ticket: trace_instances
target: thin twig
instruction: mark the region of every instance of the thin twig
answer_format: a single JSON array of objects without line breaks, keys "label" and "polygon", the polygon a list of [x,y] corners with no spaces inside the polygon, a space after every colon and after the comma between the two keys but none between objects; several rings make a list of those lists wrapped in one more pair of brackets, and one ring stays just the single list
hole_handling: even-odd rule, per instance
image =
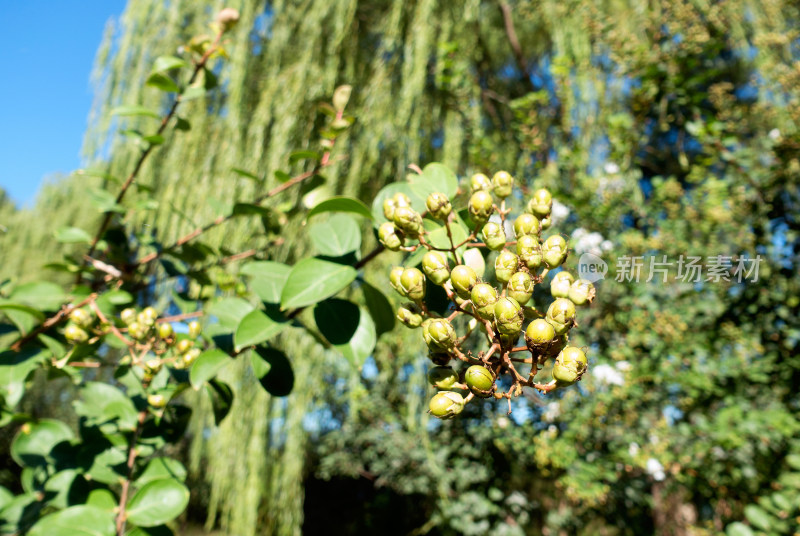
[{"label": "thin twig", "polygon": [[147,416],[147,411],[146,409],[139,412],[135,430],[129,446],[127,462],[127,474],[126,479],[122,482],[122,486],[120,498],[119,509],[116,520],[116,532],[117,536],[123,536],[125,531],[126,515],[126,509],[129,491],[133,475],[137,453],[136,445],[137,443]]},{"label": "thin twig", "polygon": [[89,296],[77,304],[73,305],[69,304],[64,305],[56,314],[46,320],[34,330],[23,336],[11,345],[10,349],[14,351],[19,351],[22,347],[25,344],[47,330],[56,325],[69,316],[72,311],[94,301],[98,297],[97,293],[94,293]]}]

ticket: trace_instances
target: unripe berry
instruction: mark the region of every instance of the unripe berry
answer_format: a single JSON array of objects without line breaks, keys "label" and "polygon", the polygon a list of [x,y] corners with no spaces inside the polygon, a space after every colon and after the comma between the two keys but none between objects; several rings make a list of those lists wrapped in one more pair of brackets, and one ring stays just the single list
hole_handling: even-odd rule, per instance
[{"label": "unripe berry", "polygon": [[404,235],[414,238],[418,237],[422,229],[422,220],[421,215],[410,207],[399,206],[395,209],[393,221],[396,227],[400,229]]},{"label": "unripe berry", "polygon": [[497,280],[502,283],[507,283],[513,274],[518,270],[519,264],[519,258],[513,252],[503,249],[495,260],[495,275]]},{"label": "unripe berry", "polygon": [[553,235],[546,240],[542,247],[543,259],[548,268],[552,269],[558,267],[566,260],[568,252],[566,241],[559,235]]},{"label": "unripe berry", "polygon": [[474,192],[469,201],[468,211],[471,218],[476,225],[481,225],[487,221],[493,212],[493,200],[491,194],[483,190]]},{"label": "unripe berry", "polygon": [[396,318],[407,327],[412,329],[420,327],[423,321],[421,310],[416,304],[408,303],[399,308],[397,313]]},{"label": "unripe berry", "polygon": [[495,251],[503,249],[505,247],[506,237],[504,230],[499,224],[492,222],[488,222],[483,226],[482,235],[485,243],[488,248]]},{"label": "unripe berry", "polygon": [[407,297],[402,287],[401,282],[401,278],[405,270],[405,268],[401,266],[396,266],[391,269],[389,277],[390,284],[395,291],[403,297]]},{"label": "unripe berry", "polygon": [[382,206],[384,215],[388,221],[393,221],[396,207],[411,207],[411,202],[407,195],[401,192],[396,192],[393,197],[385,199]]},{"label": "unripe berry", "polygon": [[174,331],[170,323],[165,322],[158,325],[158,333],[160,338],[164,339],[168,339],[173,335]]},{"label": "unripe berry", "polygon": [[137,314],[135,309],[131,308],[125,308],[120,314],[120,318],[127,326],[136,321]]},{"label": "unripe berry", "polygon": [[594,300],[596,293],[594,286],[590,281],[583,279],[579,279],[573,283],[570,287],[568,295],[569,299],[576,305],[584,305],[590,303]]},{"label": "unripe berry", "polygon": [[133,322],[128,325],[128,332],[130,336],[137,340],[143,339],[147,334],[148,328],[144,327],[138,322]]},{"label": "unripe berry", "polygon": [[522,262],[531,270],[536,270],[541,266],[543,257],[537,236],[527,235],[518,237],[516,248],[517,254]]},{"label": "unripe berry", "polygon": [[137,321],[140,325],[145,326],[148,328],[153,326],[158,316],[158,314],[153,307],[148,307],[143,310],[137,315]]},{"label": "unripe berry", "polygon": [[404,236],[395,226],[392,222],[385,222],[379,226],[378,237],[382,245],[391,251],[398,251],[404,244]]},{"label": "unripe berry", "polygon": [[400,280],[400,284],[403,289],[405,295],[409,298],[415,301],[420,301],[425,297],[426,289],[426,282],[424,274],[418,268],[406,268],[403,273]]},{"label": "unripe berry", "polygon": [[152,376],[158,373],[161,369],[163,364],[161,360],[157,358],[153,358],[145,362],[145,368],[146,372]]},{"label": "unripe berry", "polygon": [[494,379],[491,372],[485,367],[478,365],[473,365],[468,368],[465,373],[465,382],[472,393],[479,397],[484,398],[491,396],[494,383]]},{"label": "unripe berry", "polygon": [[511,195],[513,187],[514,181],[513,177],[507,171],[498,171],[492,176],[493,193],[500,198],[505,198]]},{"label": "unripe berry", "polygon": [[87,328],[91,326],[94,320],[93,315],[85,309],[76,308],[72,310],[69,316],[69,319],[78,326],[82,328]]},{"label": "unripe berry", "polygon": [[196,321],[190,321],[188,325],[188,334],[190,338],[195,339],[200,335],[201,331],[201,327],[199,322],[195,320]]},{"label": "unripe berry", "polygon": [[549,215],[548,217],[541,219],[540,224],[541,231],[542,230],[546,230],[550,228],[551,226],[551,219]]},{"label": "unripe berry", "polygon": [[450,277],[450,271],[446,255],[438,251],[433,250],[428,252],[423,256],[422,263],[423,271],[432,282],[437,285],[443,285]]},{"label": "unripe berry", "polygon": [[540,224],[538,219],[532,215],[527,213],[523,213],[516,218],[514,222],[514,231],[517,238],[527,235],[534,235],[538,236],[540,229]]},{"label": "unripe berry", "polygon": [[536,319],[529,324],[525,333],[526,341],[530,347],[539,347],[550,344],[555,339],[556,335],[554,327],[544,319]]},{"label": "unripe berry", "polygon": [[550,214],[552,206],[552,196],[548,190],[544,189],[538,189],[533,195],[527,206],[527,211],[541,219],[545,218]]},{"label": "unripe berry", "polygon": [[588,361],[585,354],[581,349],[574,347],[565,347],[559,354],[556,359],[553,370],[553,377],[559,386],[565,386],[570,385],[579,380],[586,370]]},{"label": "unripe berry", "polygon": [[422,325],[423,329],[423,336],[429,348],[434,351],[443,351],[453,348],[456,338],[456,334],[454,328],[448,320],[440,318],[426,320]]},{"label": "unripe berry", "polygon": [[162,408],[166,406],[167,400],[165,396],[161,394],[149,394],[147,400],[149,405],[155,408]]},{"label": "unripe berry", "polygon": [[74,324],[70,324],[65,328],[64,335],[67,341],[73,344],[79,344],[87,341],[89,337],[86,331],[85,331],[79,326]]},{"label": "unripe berry", "polygon": [[524,317],[522,309],[518,302],[512,298],[509,297],[499,298],[494,308],[495,324],[498,331],[502,334],[508,336],[512,336],[520,333]]},{"label": "unripe berry", "polygon": [[477,191],[488,191],[492,190],[492,182],[486,175],[481,173],[477,173],[472,176],[470,180],[470,189],[473,194]]},{"label": "unripe berry", "polygon": [[575,305],[570,300],[562,298],[557,298],[549,307],[546,316],[547,321],[552,324],[557,334],[562,335],[570,329],[574,323],[576,314]]},{"label": "unripe berry", "polygon": [[192,365],[197,359],[201,354],[201,350],[198,348],[192,348],[185,353],[182,357],[182,362],[184,367],[188,367]]},{"label": "unripe berry", "polygon": [[187,339],[183,339],[177,342],[176,349],[181,355],[187,352],[194,346],[194,341]]},{"label": "unripe berry", "polygon": [[444,420],[452,418],[459,414],[463,411],[465,403],[464,399],[460,394],[450,391],[441,391],[434,396],[431,400],[429,406],[430,413],[436,417]]},{"label": "unripe berry", "polygon": [[471,291],[477,282],[477,275],[471,267],[464,265],[458,265],[453,268],[450,275],[450,280],[456,293],[461,297],[468,300]]},{"label": "unripe berry", "polygon": [[429,359],[437,366],[446,366],[451,360],[451,356],[448,352],[435,351],[431,350],[428,354]]},{"label": "unripe berry", "polygon": [[476,308],[477,314],[482,318],[488,320],[493,320],[494,316],[494,307],[497,301],[498,297],[496,289],[490,285],[485,283],[478,283],[473,288],[471,292],[471,299]]},{"label": "unripe berry", "polygon": [[574,277],[568,272],[562,270],[555,275],[551,281],[550,285],[551,295],[555,298],[568,298],[571,285],[574,281]]},{"label": "unripe berry", "polygon": [[446,220],[452,210],[451,202],[450,201],[446,194],[439,192],[433,192],[427,198],[426,203],[426,207],[430,215],[435,218],[441,220]]},{"label": "unripe berry", "polygon": [[429,369],[427,376],[428,382],[434,387],[441,390],[450,390],[458,381],[458,375],[451,367],[439,366]]},{"label": "unripe berry", "polygon": [[530,299],[534,290],[534,282],[530,275],[526,272],[516,272],[508,282],[507,289],[508,296],[516,300],[521,305],[525,305]]}]

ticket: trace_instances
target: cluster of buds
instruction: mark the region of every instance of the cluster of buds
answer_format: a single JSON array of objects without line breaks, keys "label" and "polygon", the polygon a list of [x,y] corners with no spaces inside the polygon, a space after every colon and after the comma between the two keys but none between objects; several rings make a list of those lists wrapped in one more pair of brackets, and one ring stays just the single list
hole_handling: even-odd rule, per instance
[{"label": "cluster of buds", "polygon": [[[425,215],[415,211],[408,196],[399,192],[384,201],[382,209],[387,220],[379,229],[379,239],[387,249],[409,251],[426,248],[420,268],[396,266],[389,272],[390,284],[400,296],[408,300],[397,312],[397,319],[410,329],[420,328],[434,366],[428,373],[429,383],[439,391],[430,401],[430,414],[446,420],[458,415],[473,398],[507,399],[510,413],[512,397],[520,396],[526,386],[546,392],[578,382],[587,369],[587,357],[582,349],[568,345],[570,330],[576,326],[576,307],[590,304],[596,295],[593,283],[576,279],[562,267],[569,253],[567,242],[561,235],[550,232],[547,237],[541,235],[551,227],[550,215],[553,199],[548,189],[537,189],[511,227],[506,225],[511,210],[506,208],[506,198],[512,194],[515,179],[508,173],[500,170],[491,178],[479,173],[470,178],[467,211],[473,227],[465,241],[455,244],[450,229],[457,217],[448,196],[440,192],[432,193],[427,198]],[[494,284],[481,278],[474,268],[465,263],[461,254],[464,248],[484,248],[494,252]],[[423,217],[443,221],[450,238],[450,248],[434,247],[426,237]],[[450,301],[446,317],[429,310],[425,300],[429,283],[443,287]],[[532,302],[535,286],[543,283],[548,272],[559,269],[550,280],[550,292],[554,300],[544,309],[538,309]],[[482,351],[467,350],[463,346],[475,330],[489,347]],[[554,359],[551,382],[540,383],[535,377],[550,357]],[[460,372],[449,365],[454,359],[468,366]],[[513,226],[513,241],[506,236]]]}]

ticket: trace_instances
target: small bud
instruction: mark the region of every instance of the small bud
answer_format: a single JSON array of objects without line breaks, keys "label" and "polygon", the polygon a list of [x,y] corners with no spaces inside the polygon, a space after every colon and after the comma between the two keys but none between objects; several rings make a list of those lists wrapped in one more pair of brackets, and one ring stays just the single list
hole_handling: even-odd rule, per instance
[{"label": "small bud", "polygon": [[155,408],[162,408],[166,406],[167,400],[165,396],[161,394],[149,394],[147,400],[149,405]]},{"label": "small bud", "polygon": [[508,296],[516,300],[521,305],[525,305],[530,299],[534,290],[534,282],[530,275],[526,272],[516,272],[511,278],[507,286],[507,290]]},{"label": "small bud", "polygon": [[483,319],[490,320],[494,320],[494,307],[497,301],[498,297],[496,289],[491,285],[484,283],[478,283],[472,288],[471,295],[471,299],[476,309],[477,314]]},{"label": "small bud", "polygon": [[337,111],[341,111],[345,109],[350,99],[352,91],[352,86],[348,85],[341,85],[336,88],[333,95],[332,102],[333,106]]},{"label": "small bud", "polygon": [[240,16],[239,11],[233,8],[224,8],[218,13],[216,18],[223,32],[227,31],[231,29],[238,23]]},{"label": "small bud", "polygon": [[470,180],[470,189],[472,194],[478,191],[489,191],[493,188],[491,180],[484,174],[478,173],[472,176]]},{"label": "small bud", "polygon": [[517,254],[522,262],[531,270],[536,270],[541,266],[543,257],[539,242],[537,237],[530,235],[523,235],[518,238],[516,248]]},{"label": "small bud", "polygon": [[491,194],[483,190],[474,192],[469,201],[468,208],[470,217],[476,225],[481,225],[487,221],[493,212],[493,200]]},{"label": "small bud", "polygon": [[400,229],[404,234],[412,238],[418,237],[422,229],[422,220],[421,215],[410,207],[403,206],[399,206],[395,209],[393,221],[396,227]]},{"label": "small bud", "polygon": [[483,226],[482,235],[485,243],[489,249],[497,251],[502,249],[505,247],[506,237],[504,230],[499,224],[492,222],[488,222]]},{"label": "small bud", "polygon": [[471,267],[464,265],[458,265],[453,268],[450,275],[450,280],[456,293],[461,297],[468,300],[471,291],[477,282],[477,274]]},{"label": "small bud", "polygon": [[465,382],[472,393],[479,397],[484,398],[491,396],[494,383],[494,379],[491,372],[486,368],[480,365],[473,365],[468,368],[465,373]]},{"label": "small bud", "polygon": [[552,269],[558,267],[566,260],[568,252],[566,241],[559,235],[553,235],[546,240],[542,247],[542,251],[543,259],[548,268]]},{"label": "small bud", "polygon": [[451,367],[439,366],[429,369],[427,376],[428,382],[434,387],[441,390],[450,390],[458,381],[458,375]]},{"label": "small bud", "polygon": [[423,321],[421,310],[416,304],[408,303],[399,308],[397,313],[396,318],[407,327],[412,329],[420,327]]},{"label": "small bud", "polygon": [[538,189],[533,195],[527,206],[527,211],[541,219],[548,217],[551,211],[552,205],[552,196],[548,190],[544,189]]},{"label": "small bud", "polygon": [[571,285],[574,281],[574,277],[568,272],[562,270],[555,275],[551,281],[550,286],[551,295],[555,298],[568,298]]},{"label": "small bud", "polygon": [[507,283],[513,274],[518,270],[519,264],[519,258],[513,252],[503,249],[495,260],[495,275],[497,280],[502,283]]},{"label": "small bud", "polygon": [[498,331],[502,334],[508,336],[512,336],[519,333],[521,330],[524,317],[522,309],[517,301],[512,298],[506,297],[498,300],[494,307],[495,325]]},{"label": "small bud", "polygon": [[120,318],[127,326],[136,321],[137,314],[135,309],[131,308],[125,308],[120,314]]},{"label": "small bud", "polygon": [[514,227],[515,236],[518,238],[525,235],[534,235],[538,236],[540,229],[540,223],[538,219],[532,215],[527,213],[523,213],[515,219],[513,227]]},{"label": "small bud", "polygon": [[498,171],[492,176],[493,194],[502,199],[511,195],[514,183],[513,177],[507,171]]},{"label": "small bud", "polygon": [[379,240],[384,247],[391,251],[398,251],[404,244],[404,238],[402,234],[395,226],[392,222],[385,222],[379,226],[378,234]]},{"label": "small bud", "polygon": [[389,277],[390,284],[398,294],[403,297],[407,297],[403,288],[401,284],[401,278],[405,270],[405,268],[401,266],[396,266],[391,269]]},{"label": "small bud", "polygon": [[158,325],[158,334],[161,339],[168,339],[173,335],[174,331],[170,323],[165,322]]},{"label": "small bud", "polygon": [[553,377],[559,386],[565,386],[573,384],[581,378],[587,368],[587,359],[585,354],[581,349],[574,347],[565,347],[559,354],[556,359],[553,370]]},{"label": "small bud", "polygon": [[450,277],[450,272],[447,257],[441,252],[432,250],[428,252],[423,256],[422,263],[422,268],[424,272],[433,283],[437,285],[443,285]]},{"label": "small bud", "polygon": [[183,339],[179,341],[176,346],[176,350],[181,354],[184,354],[190,350],[194,346],[194,342],[189,339]]},{"label": "small bud", "polygon": [[89,337],[86,331],[77,325],[71,324],[65,328],[64,335],[67,341],[73,344],[78,344],[83,343],[87,341]]},{"label": "small bud", "polygon": [[201,331],[201,327],[199,321],[191,321],[188,325],[188,334],[190,338],[195,339],[200,335]]},{"label": "small bud", "polygon": [[436,417],[442,419],[451,419],[463,411],[465,404],[463,397],[458,393],[450,391],[441,391],[434,396],[431,400],[429,406],[430,413]]},{"label": "small bud", "polygon": [[544,218],[540,221],[540,226],[541,230],[546,230],[550,228],[551,226],[551,219],[548,215],[548,217]]},{"label": "small bud", "polygon": [[546,320],[552,324],[557,334],[562,335],[568,331],[574,324],[576,311],[575,306],[570,300],[562,298],[557,298],[549,307],[546,316]]},{"label": "small bud", "polygon": [[405,296],[415,301],[420,301],[425,297],[426,289],[426,282],[424,274],[418,268],[406,268],[403,273],[400,280],[400,284],[403,289]]},{"label": "small bud", "polygon": [[201,350],[198,348],[192,348],[185,353],[182,357],[182,363],[184,367],[188,367],[192,365],[197,359],[201,354]]},{"label": "small bud", "polygon": [[69,319],[78,326],[82,328],[88,328],[93,324],[94,320],[93,316],[88,310],[77,308],[72,310],[69,316]]},{"label": "small bud", "polygon": [[454,328],[448,320],[440,318],[426,320],[422,325],[423,329],[423,336],[430,349],[434,351],[443,351],[452,348],[456,339],[456,334]]},{"label": "small bud", "polygon": [[427,198],[426,203],[426,207],[430,215],[435,218],[441,220],[446,220],[452,210],[451,203],[447,195],[439,192],[433,192]]},{"label": "small bud", "polygon": [[596,293],[594,285],[591,282],[584,279],[580,279],[571,284],[568,294],[568,298],[576,305],[585,305],[590,303],[594,300]]},{"label": "small bud", "polygon": [[544,319],[536,319],[529,324],[525,333],[525,337],[529,347],[540,347],[548,345],[553,341],[556,336],[554,327]]}]

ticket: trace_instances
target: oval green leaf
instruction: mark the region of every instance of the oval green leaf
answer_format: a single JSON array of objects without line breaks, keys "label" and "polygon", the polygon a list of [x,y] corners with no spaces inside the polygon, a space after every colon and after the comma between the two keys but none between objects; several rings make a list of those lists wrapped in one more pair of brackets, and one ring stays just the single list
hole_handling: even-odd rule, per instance
[{"label": "oval green leaf", "polygon": [[258,347],[251,354],[251,362],[254,373],[262,386],[270,395],[280,397],[287,396],[292,390],[294,382],[294,374],[289,360],[285,353],[273,348]]},{"label": "oval green leaf", "polygon": [[124,116],[144,116],[158,119],[160,117],[158,113],[143,106],[131,105],[126,106],[120,106],[115,108],[111,111],[111,115]]},{"label": "oval green leaf", "polygon": [[193,388],[197,390],[207,381],[213,378],[230,360],[228,354],[218,349],[211,349],[201,354],[193,364],[190,373],[190,381]]},{"label": "oval green leaf", "polygon": [[164,457],[157,457],[150,460],[146,468],[138,477],[135,482],[136,487],[142,486],[150,481],[167,478],[174,479],[182,482],[185,481],[187,472],[182,463],[176,459]]},{"label": "oval green leaf", "polygon": [[272,318],[260,310],[253,310],[244,317],[239,324],[234,335],[234,342],[237,350],[264,342],[277,334],[285,328],[288,324],[283,318],[276,315]]},{"label": "oval green leaf", "polygon": [[188,489],[180,482],[171,478],[151,480],[139,489],[128,504],[127,513],[127,520],[134,524],[145,527],[150,527],[166,523],[181,514],[188,504],[190,494]]},{"label": "oval green leaf", "polygon": [[317,326],[324,337],[353,364],[360,368],[364,360],[373,352],[377,338],[375,325],[368,311],[347,300],[335,299],[329,299],[317,304],[314,309],[314,316]]},{"label": "oval green leaf", "polygon": [[251,276],[250,287],[255,294],[264,302],[269,303],[280,303],[281,292],[288,278],[291,271],[291,267],[281,263],[270,261],[255,261],[246,264],[240,269],[240,274]]},{"label": "oval green leaf", "polygon": [[68,508],[41,518],[28,533],[28,536],[112,536],[115,532],[114,517],[113,513],[94,506],[86,505],[81,505]]},{"label": "oval green leaf", "polygon": [[306,258],[297,263],[292,269],[281,296],[281,304],[283,309],[303,307],[317,303],[337,293],[349,285],[357,276],[357,272],[353,267],[339,264],[315,258]]},{"label": "oval green leaf", "polygon": [[448,167],[443,164],[434,162],[424,167],[422,175],[409,175],[409,181],[411,184],[411,190],[420,198],[424,200],[432,193],[436,192],[440,192],[445,194],[452,199],[456,194],[458,187],[458,179],[455,173]]},{"label": "oval green leaf", "polygon": [[369,219],[373,219],[373,215],[368,206],[361,201],[355,198],[343,196],[335,196],[319,203],[310,210],[307,216],[309,218],[317,214],[325,212],[346,212],[360,215]]},{"label": "oval green leaf", "polygon": [[332,257],[340,257],[350,252],[360,249],[361,243],[361,233],[357,222],[351,217],[345,214],[335,214],[326,221],[310,225],[308,231],[312,241],[320,254]]},{"label": "oval green leaf", "polygon": [[71,440],[74,436],[68,425],[58,420],[47,419],[25,425],[20,429],[11,446],[10,450],[12,458],[21,466],[27,466],[44,465],[51,459],[50,454],[54,446],[64,441]]}]

